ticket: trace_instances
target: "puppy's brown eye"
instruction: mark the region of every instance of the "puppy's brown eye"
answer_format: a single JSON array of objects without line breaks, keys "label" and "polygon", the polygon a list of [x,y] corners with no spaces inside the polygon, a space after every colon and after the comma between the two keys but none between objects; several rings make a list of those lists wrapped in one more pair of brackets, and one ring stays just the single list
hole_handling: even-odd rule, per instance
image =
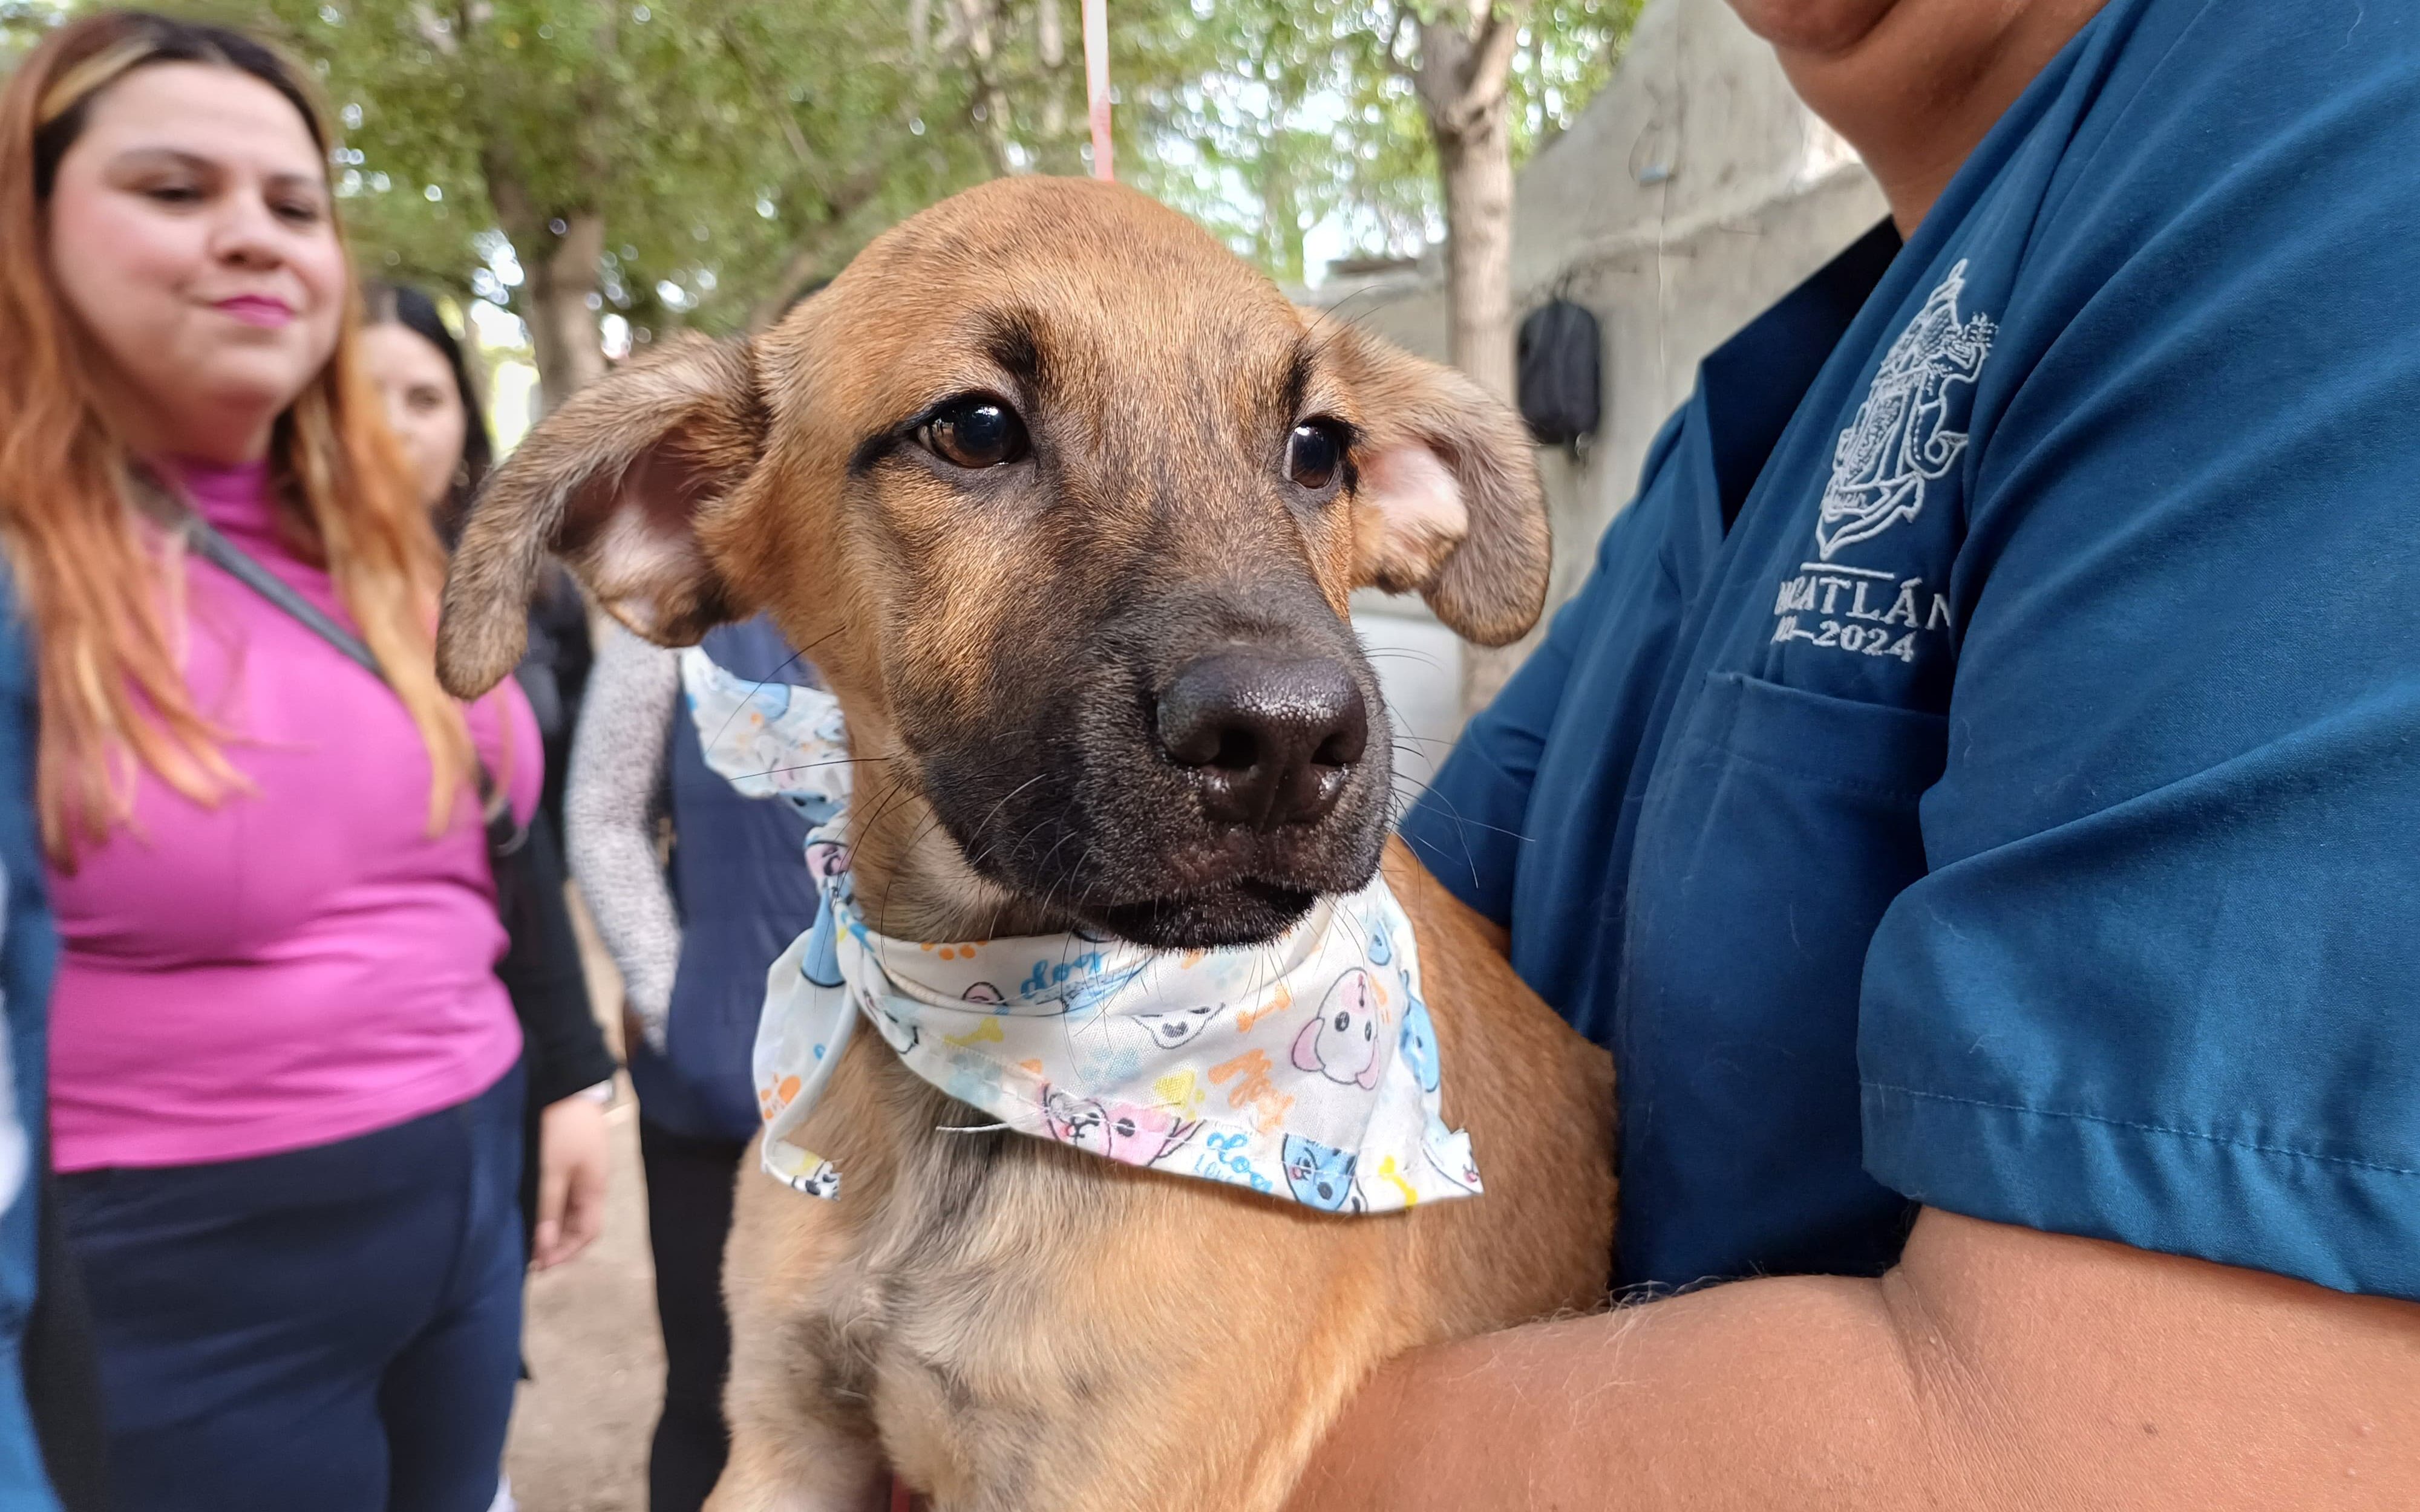
[{"label": "puppy's brown eye", "polygon": [[1296,425],[1288,440],[1287,472],[1295,485],[1313,492],[1327,489],[1335,481],[1342,465],[1343,448],[1340,435],[1331,424],[1315,420]]},{"label": "puppy's brown eye", "polygon": [[918,440],[935,455],[963,469],[983,470],[1019,460],[1029,450],[1029,438],[1020,419],[1003,401],[990,395],[977,394],[955,400],[936,412],[918,431]]}]

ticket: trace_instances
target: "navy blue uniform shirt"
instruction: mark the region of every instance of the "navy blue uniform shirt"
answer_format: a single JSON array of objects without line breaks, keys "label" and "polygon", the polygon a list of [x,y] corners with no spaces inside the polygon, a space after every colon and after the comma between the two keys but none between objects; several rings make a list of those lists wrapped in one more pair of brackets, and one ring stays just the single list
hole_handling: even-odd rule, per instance
[{"label": "navy blue uniform shirt", "polygon": [[1894,1261],[1916,1204],[2420,1300],[2420,12],[2370,0],[2113,0],[2008,111],[1903,249],[1878,230],[1716,352],[1648,456],[1638,497],[1604,537],[1595,572],[1495,705],[1476,719],[1404,831],[1442,883],[1512,930],[1513,964],[1618,1062],[1623,1188],[1618,1280],[1668,1286],[1761,1272],[1873,1273]]},{"label": "navy blue uniform shirt", "polygon": [[14,1197],[0,1212],[0,1506],[15,1512],[44,1512],[56,1507],[32,1423],[22,1348],[37,1297],[40,1183],[48,1164],[46,1106],[47,1015],[57,949],[34,796],[38,749],[38,672],[31,629],[21,618],[14,577],[0,570],[0,875],[5,875],[5,897],[0,897],[0,1030],[8,1037],[6,1073],[13,1075],[14,1111],[25,1137],[27,1167]]}]

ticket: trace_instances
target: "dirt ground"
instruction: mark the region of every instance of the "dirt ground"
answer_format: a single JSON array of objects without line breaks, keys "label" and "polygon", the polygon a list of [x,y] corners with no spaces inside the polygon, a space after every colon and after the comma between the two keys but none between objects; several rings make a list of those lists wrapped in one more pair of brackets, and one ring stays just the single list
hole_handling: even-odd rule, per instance
[{"label": "dirt ground", "polygon": [[[655,1317],[635,1109],[625,1080],[608,1118],[613,1142],[613,1166],[604,1232],[586,1253],[569,1264],[531,1278],[523,1345],[533,1378],[520,1386],[505,1459],[512,1489],[521,1512],[644,1512],[644,1466],[660,1393],[661,1346]],[[605,1024],[619,1025],[620,983],[582,913],[577,910],[594,1001]]]}]

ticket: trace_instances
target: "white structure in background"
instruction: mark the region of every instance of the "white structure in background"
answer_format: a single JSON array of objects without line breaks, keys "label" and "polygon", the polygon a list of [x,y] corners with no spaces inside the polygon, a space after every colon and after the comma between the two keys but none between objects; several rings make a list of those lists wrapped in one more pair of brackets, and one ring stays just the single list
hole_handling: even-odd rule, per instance
[{"label": "white structure in background", "polygon": [[[1541,453],[1557,539],[1552,604],[1570,596],[1585,576],[1603,529],[1632,495],[1645,451],[1659,426],[1693,388],[1697,364],[1712,349],[1887,213],[1881,193],[1848,145],[1796,100],[1769,48],[1751,35],[1722,0],[1651,0],[1610,83],[1565,134],[1524,167],[1516,185],[1512,264],[1516,313],[1524,313],[1558,293],[1590,307],[1602,324],[1605,409],[1597,435],[1578,461],[1559,449]],[[1398,770],[1414,782],[1425,778],[1459,729],[1459,644],[1418,602],[1368,594],[1355,614],[1399,722]],[[1435,250],[1417,266],[1358,278],[1342,273],[1302,298],[1443,361],[1447,329],[1440,256]]]}]

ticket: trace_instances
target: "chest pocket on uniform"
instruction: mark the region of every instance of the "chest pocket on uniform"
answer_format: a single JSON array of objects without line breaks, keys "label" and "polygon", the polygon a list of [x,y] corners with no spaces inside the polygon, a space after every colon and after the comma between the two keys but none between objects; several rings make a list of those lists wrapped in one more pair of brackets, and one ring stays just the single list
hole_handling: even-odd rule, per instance
[{"label": "chest pocket on uniform", "polygon": [[1736,1275],[1754,1262],[1768,1270],[1879,1271],[1897,1256],[1906,1204],[1862,1174],[1855,1043],[1859,981],[1867,945],[1891,898],[1925,872],[1916,803],[1943,768],[1947,720],[1937,714],[1834,697],[1726,671],[1707,679],[1645,796],[1632,868],[1617,1037],[1621,1083],[1625,1191],[1622,1271],[1629,1274]]}]

